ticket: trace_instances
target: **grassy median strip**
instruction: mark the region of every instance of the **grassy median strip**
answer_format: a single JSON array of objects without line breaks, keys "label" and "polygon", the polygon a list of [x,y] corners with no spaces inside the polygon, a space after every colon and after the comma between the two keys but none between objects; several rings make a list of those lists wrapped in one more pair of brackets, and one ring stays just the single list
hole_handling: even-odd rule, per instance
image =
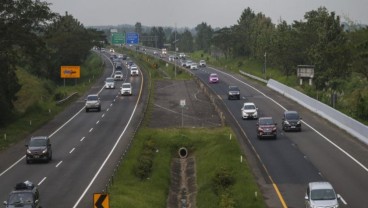
[{"label": "grassy median strip", "polygon": [[[236,139],[234,136],[230,137],[232,133],[231,129],[224,127],[225,128],[203,129],[163,129],[141,128],[134,139],[133,145],[126,156],[117,174],[114,179],[114,184],[110,190],[111,199],[110,203],[111,207],[133,207],[138,208],[155,207],[159,208],[166,207],[166,202],[168,195],[170,183],[170,167],[171,161],[174,157],[178,157],[178,151],[180,147],[187,147],[189,156],[194,156],[196,161],[197,207],[266,207],[261,194],[256,197],[255,192],[260,193],[257,185],[245,160],[241,161],[242,152]],[[144,145],[148,141],[153,144],[155,150],[152,159],[152,168],[148,177],[142,179],[136,174],[136,170],[138,163],[138,159],[144,152]],[[225,191],[216,191],[216,182],[219,176],[223,176],[224,169],[227,176],[233,182],[227,187]]]}]

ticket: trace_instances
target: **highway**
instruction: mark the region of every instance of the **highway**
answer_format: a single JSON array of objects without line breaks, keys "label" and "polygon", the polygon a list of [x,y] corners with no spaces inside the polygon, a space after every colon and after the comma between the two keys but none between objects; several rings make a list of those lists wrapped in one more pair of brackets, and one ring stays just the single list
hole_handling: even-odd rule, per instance
[{"label": "highway", "polygon": [[[341,195],[340,207],[367,207],[368,201],[367,195],[368,191],[368,150],[367,146],[343,130],[320,117],[280,94],[273,91],[263,84],[242,76],[207,66],[194,70],[186,69],[209,87],[216,95],[220,97],[226,107],[227,115],[227,120],[234,130],[239,128],[241,144],[247,145],[248,154],[255,155],[261,168],[261,174],[268,186],[262,188],[266,198],[273,195],[278,196],[279,204],[274,207],[305,207],[304,197],[308,183],[314,181],[329,181],[333,186],[336,192]],[[240,110],[244,102],[254,102],[259,109],[259,116],[272,116],[277,123],[278,133],[277,139],[258,139],[256,135],[256,120],[242,120]],[[295,110],[299,112],[303,120],[302,127],[302,132],[284,132],[281,127],[282,115],[285,110]],[[227,100],[227,90],[229,85],[236,85],[241,89],[241,100]],[[217,73],[220,79],[220,83],[209,84],[208,79],[210,73]],[[166,55],[164,60],[169,62]],[[271,189],[273,193],[269,193]]]},{"label": "highway", "polygon": [[[106,64],[104,75],[91,90],[88,94],[98,93],[101,99],[102,107],[101,112],[94,111],[85,112],[84,105],[84,97],[82,97],[54,120],[33,134],[50,136],[53,150],[53,160],[48,163],[38,163],[26,164],[24,156],[26,151],[23,143],[2,153],[1,157],[8,159],[0,161],[0,194],[4,201],[17,182],[29,180],[39,186],[40,194],[40,200],[42,207],[62,208],[69,207],[93,207],[93,194],[103,192],[106,188],[107,181],[111,176],[117,164],[129,147],[133,135],[142,117],[143,104],[140,100],[143,83],[142,72],[140,76],[130,77],[127,68],[123,68],[124,80],[116,82],[116,89],[103,89],[104,79],[113,73],[113,67],[107,55],[102,55]],[[133,86],[133,96],[122,96],[118,94],[122,82],[131,82]]]},{"label": "highway", "polygon": [[[281,193],[280,201],[284,207],[303,207],[306,188],[308,182],[326,180],[332,183],[335,189],[342,197],[340,203],[341,207],[366,207],[368,200],[365,196],[368,192],[368,174],[367,147],[345,132],[292,101],[260,84],[237,75],[229,75],[211,67],[207,67],[193,72],[206,84],[210,73],[218,73],[220,77],[220,84],[209,84],[210,88],[221,97],[229,112],[235,125],[240,127],[243,132],[243,138],[254,150],[265,170],[265,177],[270,184],[275,185],[275,191]],[[272,116],[278,124],[278,136],[276,140],[270,139],[259,140],[256,135],[256,120],[241,120],[240,108],[244,102],[254,102],[259,109],[260,116]],[[284,132],[281,128],[282,113],[286,110],[294,110],[299,111],[303,119],[303,132]],[[237,85],[241,91],[242,100],[227,100],[227,89],[229,85]]]}]

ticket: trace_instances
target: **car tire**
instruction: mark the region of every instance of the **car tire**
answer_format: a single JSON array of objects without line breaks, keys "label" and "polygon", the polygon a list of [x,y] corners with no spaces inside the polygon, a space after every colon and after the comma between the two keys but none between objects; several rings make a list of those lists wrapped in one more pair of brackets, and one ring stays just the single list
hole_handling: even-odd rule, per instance
[{"label": "car tire", "polygon": [[85,111],[88,112],[90,111],[86,108]]},{"label": "car tire", "polygon": [[26,164],[29,164],[30,162],[30,160],[26,159]]},{"label": "car tire", "polygon": [[99,113],[101,111],[101,107],[99,107],[98,110]]}]

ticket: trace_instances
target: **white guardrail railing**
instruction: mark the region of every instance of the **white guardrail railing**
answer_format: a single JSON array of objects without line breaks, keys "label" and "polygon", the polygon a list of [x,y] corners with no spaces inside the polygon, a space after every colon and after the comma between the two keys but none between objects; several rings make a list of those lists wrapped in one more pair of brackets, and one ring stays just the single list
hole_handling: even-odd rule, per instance
[{"label": "white guardrail railing", "polygon": [[348,116],[323,103],[308,96],[296,90],[276,81],[272,79],[268,80],[268,81],[241,71],[238,71],[243,75],[247,76],[265,83],[267,83],[267,87],[268,87],[293,100],[315,113],[326,119],[340,128],[343,129],[353,136],[357,138],[361,141],[368,145],[368,126],[367,126]]}]

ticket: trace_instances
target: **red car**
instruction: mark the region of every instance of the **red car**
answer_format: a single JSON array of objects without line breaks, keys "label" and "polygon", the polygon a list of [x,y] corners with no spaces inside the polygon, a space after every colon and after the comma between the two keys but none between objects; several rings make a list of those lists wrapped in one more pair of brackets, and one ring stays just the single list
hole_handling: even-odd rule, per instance
[{"label": "red car", "polygon": [[278,124],[274,122],[272,117],[261,117],[258,119],[257,126],[257,136],[259,139],[264,138],[270,137],[276,139],[277,137],[277,130],[276,125]]},{"label": "red car", "polygon": [[211,73],[209,77],[209,83],[215,83],[219,82],[219,78],[217,74],[215,73]]}]

